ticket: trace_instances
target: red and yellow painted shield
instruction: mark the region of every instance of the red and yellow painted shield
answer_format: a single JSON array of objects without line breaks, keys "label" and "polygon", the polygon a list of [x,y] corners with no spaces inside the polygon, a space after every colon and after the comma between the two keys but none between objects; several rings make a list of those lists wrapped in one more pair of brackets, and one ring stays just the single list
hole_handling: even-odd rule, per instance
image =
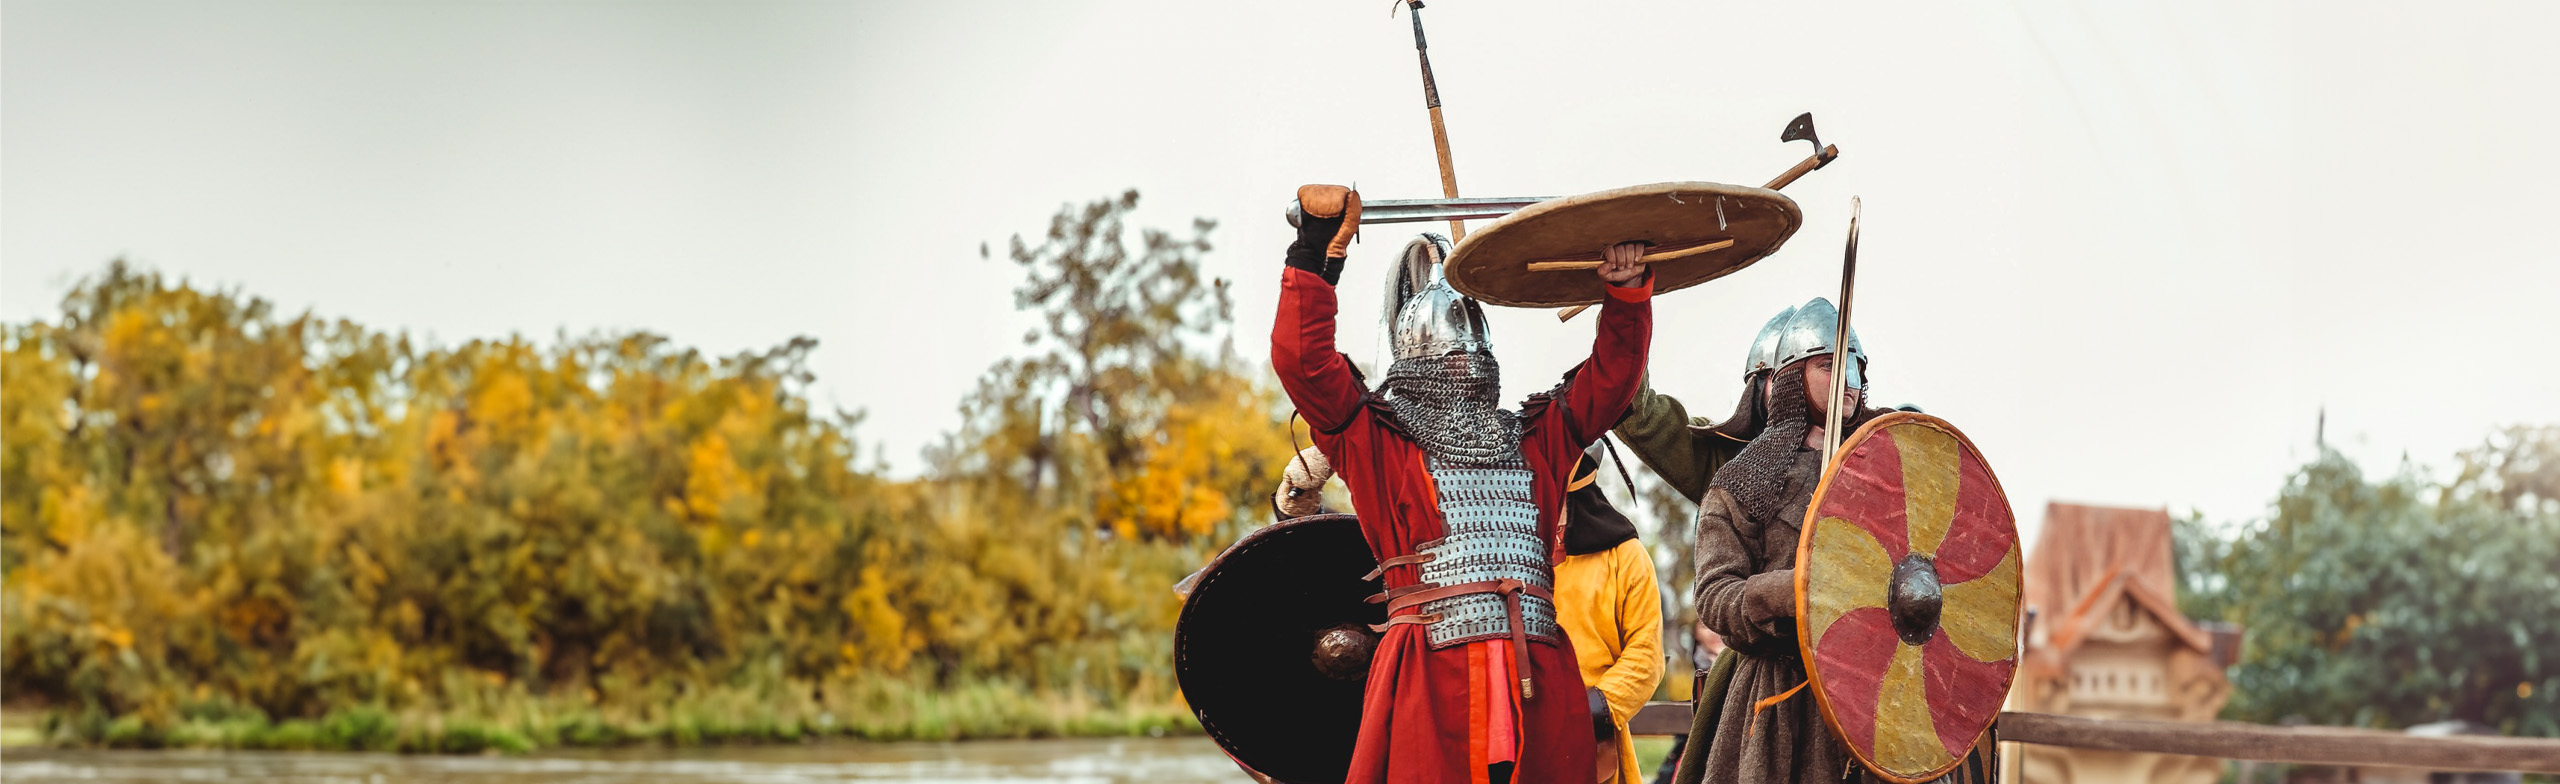
[{"label": "red and yellow painted shield", "polygon": [[1900,784],[1926,781],[1953,769],[1985,732],[2005,699],[2015,670],[2021,599],[2021,556],[2012,510],[1991,470],[1971,443],[1944,420],[1912,412],[1878,417],[1842,443],[1809,508],[1795,564],[1798,643],[1825,720],[1837,737],[1874,773]]}]

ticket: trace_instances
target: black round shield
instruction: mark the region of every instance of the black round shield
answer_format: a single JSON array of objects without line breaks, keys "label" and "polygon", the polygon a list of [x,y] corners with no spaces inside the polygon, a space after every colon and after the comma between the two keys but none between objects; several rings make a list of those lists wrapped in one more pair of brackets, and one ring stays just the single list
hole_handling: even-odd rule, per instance
[{"label": "black round shield", "polygon": [[1345,663],[1340,653],[1348,627],[1368,636],[1366,625],[1384,621],[1384,606],[1364,601],[1378,586],[1362,578],[1376,566],[1354,516],[1334,513],[1281,522],[1249,534],[1216,558],[1203,572],[1183,608],[1175,632],[1175,669],[1182,692],[1206,732],[1235,759],[1256,771],[1288,784],[1339,782],[1346,778],[1358,728],[1366,670],[1364,660]]}]

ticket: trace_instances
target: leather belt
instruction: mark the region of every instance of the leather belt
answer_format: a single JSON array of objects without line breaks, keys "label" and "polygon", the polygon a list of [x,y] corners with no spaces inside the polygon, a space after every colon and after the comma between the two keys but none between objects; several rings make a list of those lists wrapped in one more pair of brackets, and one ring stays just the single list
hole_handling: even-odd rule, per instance
[{"label": "leather belt", "polygon": [[[1430,563],[1437,559],[1437,552],[1418,552],[1413,554],[1391,557],[1381,561],[1376,569],[1364,576],[1363,580],[1375,580],[1382,576],[1386,570],[1392,567],[1406,565],[1417,565]],[[1434,540],[1431,544],[1436,544],[1438,540]]]},{"label": "leather belt", "polygon": [[1552,591],[1514,579],[1505,578],[1442,586],[1424,583],[1384,591],[1366,599],[1371,603],[1387,602],[1390,621],[1374,625],[1371,630],[1382,633],[1397,624],[1427,624],[1439,619],[1431,615],[1404,615],[1428,602],[1462,596],[1485,593],[1500,594],[1504,601],[1523,699],[1534,699],[1529,651],[1520,598],[1524,593],[1553,601]]}]

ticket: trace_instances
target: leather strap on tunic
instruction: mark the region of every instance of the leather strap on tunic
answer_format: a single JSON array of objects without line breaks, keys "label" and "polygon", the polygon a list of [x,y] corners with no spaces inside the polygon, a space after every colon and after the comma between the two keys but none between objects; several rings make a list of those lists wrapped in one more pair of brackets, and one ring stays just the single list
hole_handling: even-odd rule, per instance
[{"label": "leather strap on tunic", "polygon": [[[1387,622],[1371,626],[1372,630],[1382,633],[1397,624],[1432,624],[1442,619],[1438,614],[1423,613],[1419,608],[1427,602],[1475,594],[1498,594],[1504,602],[1514,654],[1521,673],[1520,684],[1523,699],[1534,698],[1534,688],[1525,663],[1529,662],[1528,635],[1521,607],[1523,593],[1553,602],[1553,593],[1547,589],[1512,579],[1504,578],[1444,586],[1422,583],[1382,592],[1368,598],[1371,603],[1386,602],[1391,617]],[[1428,561],[1429,553],[1423,553],[1423,561]]]}]

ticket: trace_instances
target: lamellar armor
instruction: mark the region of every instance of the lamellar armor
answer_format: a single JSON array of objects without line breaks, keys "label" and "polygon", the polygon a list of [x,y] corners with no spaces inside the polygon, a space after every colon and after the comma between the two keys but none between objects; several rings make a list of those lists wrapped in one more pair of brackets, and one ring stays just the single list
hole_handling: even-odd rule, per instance
[{"label": "lamellar armor", "polygon": [[[1432,557],[1420,567],[1423,585],[1451,586],[1513,580],[1524,586],[1519,595],[1521,632],[1554,643],[1562,638],[1551,596],[1553,581],[1548,549],[1537,533],[1538,513],[1531,499],[1531,473],[1522,465],[1495,467],[1454,467],[1432,460],[1430,468],[1437,490],[1447,535],[1417,550]],[[1423,603],[1423,614],[1439,618],[1428,626],[1428,643],[1434,648],[1512,635],[1506,595],[1482,591]]]}]

